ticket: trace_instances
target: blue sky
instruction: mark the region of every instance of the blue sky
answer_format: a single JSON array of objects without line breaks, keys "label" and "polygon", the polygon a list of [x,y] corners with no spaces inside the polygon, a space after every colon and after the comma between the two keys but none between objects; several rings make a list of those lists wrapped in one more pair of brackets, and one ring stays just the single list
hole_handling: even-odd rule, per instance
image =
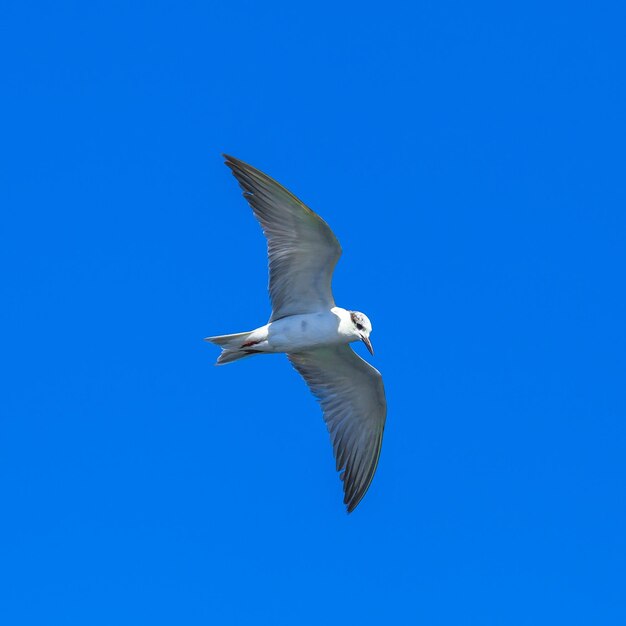
[{"label": "blue sky", "polygon": [[[470,3],[452,2],[312,4],[232,2],[214,3],[9,2],[3,9],[0,51],[4,59],[0,167],[3,364],[0,431],[0,584],[0,621],[4,624],[244,624],[609,625],[626,623],[626,316],[625,53],[622,3]],[[371,489],[354,514],[346,516],[325,427],[314,400],[284,357],[262,357],[214,369],[218,349],[201,341],[207,335],[247,330],[267,321],[265,240],[222,159],[223,151],[250,162],[281,181],[328,221],[345,249],[333,284],[338,304],[366,312],[373,322],[374,364],[384,374],[389,410],[381,461]]]}]

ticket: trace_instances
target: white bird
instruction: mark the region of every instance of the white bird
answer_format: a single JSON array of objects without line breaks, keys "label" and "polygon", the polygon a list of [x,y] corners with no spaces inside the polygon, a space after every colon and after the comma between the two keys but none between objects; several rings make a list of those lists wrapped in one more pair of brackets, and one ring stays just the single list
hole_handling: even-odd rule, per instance
[{"label": "white bird", "polygon": [[267,237],[269,265],[269,291],[273,309],[268,323],[250,332],[210,337],[205,339],[223,348],[216,365],[226,364],[245,357],[266,353],[285,353],[320,402],[333,446],[337,469],[343,482],[344,498],[348,513],[354,510],[368,490],[378,464],[386,415],[386,400],[381,374],[353,351],[348,344],[362,340],[373,356],[373,351],[369,336],[372,330],[370,320],[362,313],[336,307],[331,288],[332,273],[341,253],[341,246],[326,222],[280,184],[257,169],[233,157],[224,155],[226,165],[232,170]]}]

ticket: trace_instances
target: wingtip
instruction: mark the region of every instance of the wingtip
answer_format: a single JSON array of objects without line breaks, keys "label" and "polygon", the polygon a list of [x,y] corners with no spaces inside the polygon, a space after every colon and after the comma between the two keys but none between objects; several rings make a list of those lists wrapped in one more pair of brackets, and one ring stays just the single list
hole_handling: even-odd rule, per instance
[{"label": "wingtip", "polygon": [[346,506],[346,514],[351,514],[357,507],[361,500],[362,499],[360,499],[355,502],[354,501],[350,502],[343,502]]},{"label": "wingtip", "polygon": [[243,163],[245,166],[245,163],[239,159],[233,156],[223,152],[221,156],[224,158],[224,163],[229,166],[229,167],[235,165],[240,167]]},{"label": "wingtip", "polygon": [[346,507],[346,512],[348,515],[352,513],[358,505],[361,499],[355,499],[354,496],[348,498],[344,492],[344,500],[343,502]]},{"label": "wingtip", "polygon": [[248,173],[256,170],[251,166],[243,161],[225,153],[221,154],[224,159],[224,164],[228,167],[238,180],[240,180],[240,172]]}]

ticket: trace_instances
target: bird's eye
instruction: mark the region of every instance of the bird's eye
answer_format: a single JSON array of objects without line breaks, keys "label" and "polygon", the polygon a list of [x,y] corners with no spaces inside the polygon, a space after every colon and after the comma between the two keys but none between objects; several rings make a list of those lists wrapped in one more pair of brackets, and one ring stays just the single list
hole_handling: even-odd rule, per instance
[{"label": "bird's eye", "polygon": [[359,323],[357,323],[356,326],[358,330],[363,330],[363,325],[362,325]]}]

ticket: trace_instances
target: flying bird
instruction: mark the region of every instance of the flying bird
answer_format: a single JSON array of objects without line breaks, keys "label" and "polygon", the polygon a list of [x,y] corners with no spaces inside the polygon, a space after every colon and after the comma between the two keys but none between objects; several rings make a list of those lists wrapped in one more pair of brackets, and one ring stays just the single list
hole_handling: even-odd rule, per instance
[{"label": "flying bird", "polygon": [[369,488],[378,464],[386,415],[386,399],[381,374],[353,351],[349,344],[361,340],[373,356],[371,322],[364,313],[336,307],[331,288],[332,274],[342,251],[339,242],[326,222],[280,184],[259,170],[231,156],[224,155],[226,165],[231,169],[267,238],[269,267],[269,292],[273,310],[268,323],[252,331],[206,338],[223,349],[215,365],[222,365],[250,356],[269,353],[285,353],[318,400],[331,438],[337,469],[343,482],[344,500],[348,513],[353,511]]}]

